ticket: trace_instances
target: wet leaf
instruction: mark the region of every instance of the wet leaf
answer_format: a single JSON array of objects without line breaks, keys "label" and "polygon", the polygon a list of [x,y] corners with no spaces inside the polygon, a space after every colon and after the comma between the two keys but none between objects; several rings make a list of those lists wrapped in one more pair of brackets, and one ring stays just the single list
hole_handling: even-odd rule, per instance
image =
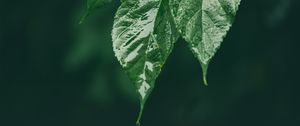
[{"label": "wet leaf", "polygon": [[174,44],[178,37],[178,35],[174,25],[170,19],[171,19],[169,11],[166,10],[167,6],[164,5],[161,0],[125,0],[121,5],[118,10],[116,14],[112,32],[113,45],[113,49],[118,60],[128,75],[131,80],[133,81],[140,98],[140,107],[141,105],[140,114],[137,123],[138,125],[146,101],[154,87],[155,81],[161,71],[161,69],[172,50]]},{"label": "wet leaf", "polygon": [[190,49],[200,62],[202,67],[203,73],[204,82],[207,86],[206,75],[209,62],[216,52],[220,46],[223,39],[230,28],[233,22],[233,20],[237,11],[240,0],[169,0],[169,4],[171,9],[171,12],[174,17],[175,22],[176,26],[183,37],[188,43]]}]

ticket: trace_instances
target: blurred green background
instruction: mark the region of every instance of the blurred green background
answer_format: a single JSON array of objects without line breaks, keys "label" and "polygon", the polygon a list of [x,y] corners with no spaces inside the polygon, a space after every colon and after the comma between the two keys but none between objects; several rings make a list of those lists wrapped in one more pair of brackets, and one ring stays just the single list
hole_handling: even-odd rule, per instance
[{"label": "blurred green background", "polygon": [[[0,126],[134,126],[139,109],[138,98],[131,83],[114,56],[110,34],[113,21],[113,16],[120,2],[116,1],[98,10],[82,25],[77,24],[86,6],[85,0],[52,0],[48,1],[34,0],[1,0],[0,5],[0,112]],[[241,6],[233,26],[217,54],[212,61],[208,74],[209,87],[203,86],[201,68],[199,64],[187,47],[185,42],[181,38],[177,43],[173,51],[156,83],[156,87],[146,105],[142,121],[143,126],[300,126],[300,85],[299,81],[300,27],[300,0],[242,0]]]}]

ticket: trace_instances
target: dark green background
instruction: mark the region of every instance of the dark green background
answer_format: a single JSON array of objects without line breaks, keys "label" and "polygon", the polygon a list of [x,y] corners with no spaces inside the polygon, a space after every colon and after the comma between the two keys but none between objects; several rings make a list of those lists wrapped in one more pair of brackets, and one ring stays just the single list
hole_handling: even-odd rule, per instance
[{"label": "dark green background", "polygon": [[[86,4],[84,0],[1,0],[0,7],[0,126],[134,126],[139,108],[136,94],[131,83],[121,68],[113,54],[110,34],[113,21],[113,16],[120,2],[115,2],[104,7],[96,12],[82,25],[77,24]],[[181,39],[177,43],[161,74],[157,80],[156,87],[146,105],[142,122],[143,126],[300,126],[300,85],[299,81],[300,27],[300,7],[299,0],[242,0],[241,6],[233,26],[217,54],[212,61],[208,74],[209,87],[205,87],[202,82],[201,67],[187,47],[186,43]]]}]

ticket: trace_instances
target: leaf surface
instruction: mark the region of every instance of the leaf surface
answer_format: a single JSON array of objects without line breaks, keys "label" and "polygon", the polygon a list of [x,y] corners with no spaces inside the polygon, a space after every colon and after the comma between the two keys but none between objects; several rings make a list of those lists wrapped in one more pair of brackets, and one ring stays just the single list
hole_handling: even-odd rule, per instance
[{"label": "leaf surface", "polygon": [[183,37],[187,42],[191,50],[196,57],[200,62],[202,67],[204,83],[207,85],[206,76],[208,65],[211,59],[215,54],[217,50],[220,46],[223,39],[230,28],[232,24],[237,11],[240,0],[169,0],[169,4],[171,9],[171,12],[174,18],[176,26]]},{"label": "leaf surface", "polygon": [[140,98],[140,104],[141,108],[139,117],[137,123],[138,125],[143,109],[144,105],[151,92],[154,87],[155,81],[160,72],[162,67],[173,48],[173,46],[178,37],[178,34],[174,26],[170,20],[170,15],[163,4],[161,0],[127,0],[122,3],[117,12],[115,18],[112,33],[113,49],[118,60],[128,75],[131,80],[133,81]]}]

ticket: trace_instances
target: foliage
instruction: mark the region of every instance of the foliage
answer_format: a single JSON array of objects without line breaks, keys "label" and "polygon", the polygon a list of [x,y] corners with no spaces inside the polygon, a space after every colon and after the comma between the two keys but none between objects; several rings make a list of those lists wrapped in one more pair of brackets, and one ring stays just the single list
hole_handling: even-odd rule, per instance
[{"label": "foliage", "polygon": [[[204,84],[207,85],[206,76],[209,63],[212,58],[215,54],[227,32],[230,28],[237,11],[240,0],[124,0],[117,11],[115,17],[112,33],[113,49],[118,60],[130,78],[133,82],[140,97],[140,113],[137,122],[138,125],[141,117],[144,105],[154,87],[156,79],[173,48],[175,43],[179,37],[183,37],[186,41],[190,49],[199,61],[202,67]],[[86,14],[83,17],[81,22],[95,9],[110,1],[111,0],[88,0],[88,6]]]}]

